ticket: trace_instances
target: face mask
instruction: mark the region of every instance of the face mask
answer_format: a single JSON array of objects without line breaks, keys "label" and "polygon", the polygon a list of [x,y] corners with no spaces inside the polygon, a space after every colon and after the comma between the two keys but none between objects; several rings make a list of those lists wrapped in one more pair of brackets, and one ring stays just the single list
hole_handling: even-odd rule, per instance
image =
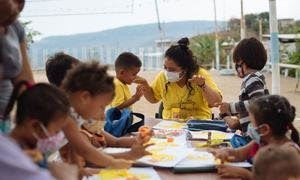
[{"label": "face mask", "polygon": [[236,62],[235,67],[236,71],[239,77],[242,78],[245,76],[244,73],[242,66],[243,62],[242,64],[237,64]]},{"label": "face mask", "polygon": [[4,134],[9,134],[11,130],[11,125],[10,120],[1,120],[0,118],[0,132]]},{"label": "face mask", "polygon": [[47,156],[48,156],[60,149],[63,143],[64,137],[65,137],[63,132],[61,131],[55,135],[51,136],[49,134],[47,130],[43,124],[40,125],[44,132],[47,136],[47,138],[43,139],[40,138],[34,133],[35,138],[38,140],[37,145],[37,149],[38,149]]},{"label": "face mask", "polygon": [[168,81],[171,82],[176,82],[180,80],[181,79],[180,74],[179,72],[173,72],[165,71],[165,75]]},{"label": "face mask", "polygon": [[251,123],[248,125],[247,135],[248,134],[251,138],[252,139],[257,143],[260,144],[261,142],[261,136],[257,130],[261,127],[262,126],[260,126],[256,128],[255,129]]}]

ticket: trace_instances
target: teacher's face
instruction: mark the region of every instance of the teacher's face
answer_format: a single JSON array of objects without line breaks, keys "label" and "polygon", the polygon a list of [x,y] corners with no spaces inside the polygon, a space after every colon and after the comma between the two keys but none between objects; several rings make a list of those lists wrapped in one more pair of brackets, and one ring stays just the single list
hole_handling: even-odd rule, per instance
[{"label": "teacher's face", "polygon": [[164,63],[164,69],[169,72],[177,72],[181,73],[183,70],[170,58],[166,57]]}]

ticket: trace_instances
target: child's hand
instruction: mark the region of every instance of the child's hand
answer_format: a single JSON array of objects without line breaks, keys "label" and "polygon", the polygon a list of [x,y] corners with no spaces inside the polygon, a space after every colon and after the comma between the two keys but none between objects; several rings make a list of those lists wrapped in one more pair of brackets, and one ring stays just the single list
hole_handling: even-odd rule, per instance
[{"label": "child's hand", "polygon": [[139,134],[136,139],[137,143],[141,144],[145,144],[150,141],[150,140],[154,134],[154,132],[150,127],[146,126],[141,126],[138,131],[139,133]]},{"label": "child's hand", "polygon": [[142,77],[138,76],[137,77],[133,82],[137,84],[144,85],[148,85],[148,84],[147,80]]},{"label": "child's hand", "polygon": [[251,172],[246,169],[238,167],[231,166],[222,164],[217,166],[218,174],[219,174],[221,178],[240,178],[244,180],[248,180],[251,179]]},{"label": "child's hand", "polygon": [[230,105],[231,104],[224,102],[220,105],[219,110],[221,115],[222,114],[229,113],[230,115]]},{"label": "child's hand", "polygon": [[77,166],[65,163],[57,162],[52,162],[47,164],[49,168],[48,168],[52,175],[55,179],[60,180],[77,180],[78,178],[78,170]]},{"label": "child's hand", "polygon": [[223,118],[224,120],[228,125],[230,129],[238,129],[240,127],[240,123],[238,118],[235,116],[225,116],[227,117]]},{"label": "child's hand", "polygon": [[107,145],[106,141],[102,134],[97,134],[93,135],[93,136],[91,140],[92,145],[97,148],[104,147],[108,146]]},{"label": "child's hand", "polygon": [[187,80],[190,82],[200,86],[204,86],[205,84],[205,78],[202,76],[194,75],[191,79]]},{"label": "child's hand", "polygon": [[83,168],[80,172],[81,175],[84,176],[91,176],[95,174],[98,174],[100,170],[99,169],[91,168],[85,167],[87,168]]},{"label": "child's hand", "polygon": [[131,155],[131,159],[138,159],[142,157],[147,155],[151,155],[152,154],[145,149],[148,148],[148,147],[153,145],[154,144],[149,144],[145,145],[137,143],[135,144],[133,144],[131,148],[130,155]]},{"label": "child's hand", "polygon": [[136,88],[136,92],[133,96],[134,100],[135,98],[137,102],[143,95],[143,90],[141,85],[138,85]]},{"label": "child's hand", "polygon": [[220,149],[209,149],[209,152],[213,154],[214,155],[216,159],[220,159],[221,160],[221,164],[223,164],[225,162],[232,162],[236,159],[235,158],[232,154],[233,154],[233,149],[229,148],[224,148]]},{"label": "child's hand", "polygon": [[121,159],[113,159],[111,166],[111,168],[120,169],[129,169],[132,165],[132,161]]}]

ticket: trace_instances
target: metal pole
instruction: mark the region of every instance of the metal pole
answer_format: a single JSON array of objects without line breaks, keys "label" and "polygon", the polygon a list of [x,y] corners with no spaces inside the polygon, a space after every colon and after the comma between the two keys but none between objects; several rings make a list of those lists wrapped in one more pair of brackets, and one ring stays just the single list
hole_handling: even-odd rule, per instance
[{"label": "metal pole", "polygon": [[243,10],[243,0],[240,1],[241,5],[241,14],[240,25],[240,29],[241,27],[240,32],[241,40],[245,38],[246,38],[246,34],[245,21]]},{"label": "metal pole", "polygon": [[280,94],[280,76],[279,57],[279,49],[278,30],[277,14],[276,9],[276,0],[269,0],[269,4],[270,24],[270,28],[271,42],[270,47],[271,45],[271,54],[272,74],[272,94]]},{"label": "metal pole", "polygon": [[220,70],[220,64],[219,49],[219,43],[218,32],[217,21],[216,6],[216,0],[212,1],[214,2],[214,11],[215,27],[215,49],[216,53],[215,51],[216,55],[216,69],[219,70]]},{"label": "metal pole", "polygon": [[164,41],[163,43],[164,39],[164,35],[163,30],[161,26],[159,14],[159,12],[157,0],[155,0],[156,15],[157,17],[158,27],[160,34],[160,40],[162,53],[164,50]]}]

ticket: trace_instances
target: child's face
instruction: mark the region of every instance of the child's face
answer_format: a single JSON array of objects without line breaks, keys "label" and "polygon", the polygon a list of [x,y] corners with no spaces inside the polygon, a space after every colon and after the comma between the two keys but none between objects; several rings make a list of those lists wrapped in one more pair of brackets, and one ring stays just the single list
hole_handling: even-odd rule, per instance
[{"label": "child's face", "polygon": [[110,104],[113,98],[114,92],[107,92],[109,93],[105,93],[94,96],[88,95],[90,96],[86,97],[84,105],[82,106],[82,110],[80,115],[85,119],[89,119],[100,120],[104,119],[104,117],[105,107]]},{"label": "child's face", "polygon": [[120,75],[125,83],[130,85],[137,77],[138,74],[140,70],[140,67],[131,67],[133,68],[125,69],[121,69],[120,71]]},{"label": "child's face", "polygon": [[260,135],[262,140],[266,141],[267,139],[270,135],[271,134],[270,127],[268,124],[264,124],[258,125],[256,120],[254,114],[250,112],[249,114],[250,122]]},{"label": "child's face", "polygon": [[45,133],[41,126],[42,126],[40,122],[37,121],[32,124],[33,126],[33,131],[37,134],[39,138],[43,139],[48,137],[49,136],[53,136],[60,132],[64,127],[65,126],[67,121],[66,120],[68,116],[64,115],[62,116],[58,116],[53,119],[48,125],[49,126],[45,127],[47,131],[48,135]]}]

